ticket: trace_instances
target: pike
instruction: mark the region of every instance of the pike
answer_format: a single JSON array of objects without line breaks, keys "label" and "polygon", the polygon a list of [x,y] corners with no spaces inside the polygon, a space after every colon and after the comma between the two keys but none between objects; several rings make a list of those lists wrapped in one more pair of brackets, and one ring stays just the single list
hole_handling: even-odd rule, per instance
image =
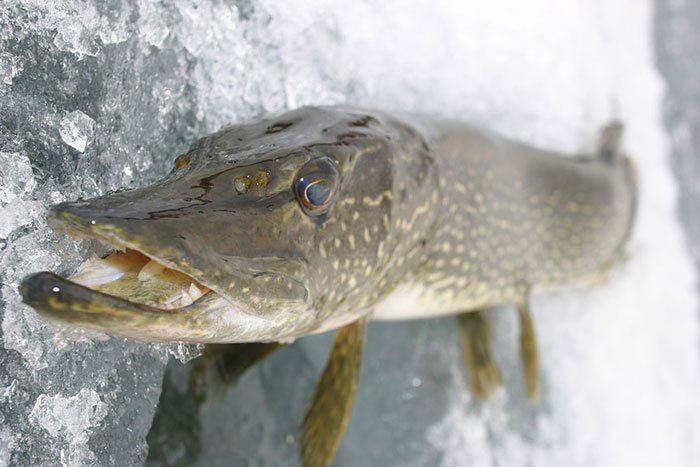
[{"label": "pike", "polygon": [[281,345],[307,335],[338,329],[330,354],[300,426],[300,453],[303,466],[328,466],[345,429],[358,378],[366,326],[370,319],[397,320],[456,314],[470,383],[477,397],[487,397],[500,383],[500,373],[490,355],[488,310],[503,303],[517,306],[520,318],[523,377],[527,396],[535,398],[538,391],[537,351],[528,305],[531,294],[541,288],[598,282],[622,255],[636,214],[636,183],[631,161],[619,152],[622,125],[612,124],[604,129],[597,154],[571,157],[523,145],[461,123],[441,119],[337,107],[305,107],[284,114],[226,128],[197,142],[190,152],[176,158],[174,172],[153,186],[57,205],[50,210],[49,223],[57,231],[102,242],[116,250],[105,257],[88,259],[69,280],[45,271],[26,277],[20,288],[25,301],[47,319],[142,341],[211,343],[193,374],[194,381],[212,379],[210,361],[217,362],[218,379],[229,383],[251,365]]}]

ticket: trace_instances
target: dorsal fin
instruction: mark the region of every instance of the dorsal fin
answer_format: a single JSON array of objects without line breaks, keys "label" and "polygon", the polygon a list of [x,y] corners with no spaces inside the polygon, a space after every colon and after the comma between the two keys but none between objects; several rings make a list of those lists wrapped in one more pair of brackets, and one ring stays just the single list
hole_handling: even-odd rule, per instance
[{"label": "dorsal fin", "polygon": [[614,120],[608,124],[601,130],[598,151],[599,157],[606,161],[611,162],[617,160],[620,156],[620,147],[624,131],[624,126],[619,120]]}]

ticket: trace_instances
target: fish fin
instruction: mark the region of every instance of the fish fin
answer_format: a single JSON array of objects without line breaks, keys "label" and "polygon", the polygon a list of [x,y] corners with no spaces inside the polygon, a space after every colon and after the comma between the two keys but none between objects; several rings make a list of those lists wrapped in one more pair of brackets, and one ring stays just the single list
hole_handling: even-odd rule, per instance
[{"label": "fish fin", "polygon": [[500,372],[492,357],[490,349],[490,327],[489,320],[485,313],[489,310],[479,310],[461,314],[457,316],[465,361],[471,388],[477,398],[484,399],[490,396],[501,383],[501,377]]},{"label": "fish fin", "polygon": [[619,158],[621,153],[620,148],[624,131],[624,125],[619,121],[615,120],[606,125],[600,132],[598,150],[598,156],[609,162],[611,162]]},{"label": "fish fin", "polygon": [[538,361],[536,341],[532,319],[527,306],[521,305],[518,310],[520,321],[520,355],[522,366],[522,375],[525,391],[529,400],[533,401],[537,398],[539,390]]},{"label": "fish fin", "polygon": [[277,342],[267,343],[219,344],[209,344],[205,346],[202,356],[196,361],[189,378],[189,391],[194,401],[200,404],[214,397],[221,396],[226,388],[235,385],[240,377],[244,372],[283,345]]},{"label": "fish fin", "polygon": [[351,409],[359,375],[363,347],[368,319],[364,318],[339,329],[335,336],[329,356],[322,374],[314,389],[313,394],[299,428],[300,436],[299,452],[303,467],[317,467],[329,465],[345,430]]}]

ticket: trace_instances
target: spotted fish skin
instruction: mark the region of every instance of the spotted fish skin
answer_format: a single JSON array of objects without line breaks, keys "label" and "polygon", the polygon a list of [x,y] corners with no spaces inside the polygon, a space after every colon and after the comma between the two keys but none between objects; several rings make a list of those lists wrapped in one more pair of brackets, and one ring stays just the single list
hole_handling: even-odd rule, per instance
[{"label": "spotted fish skin", "polygon": [[[230,127],[198,141],[189,153],[177,157],[173,173],[152,186],[54,206],[48,220],[57,230],[99,240],[126,252],[92,260],[70,280],[45,271],[26,278],[20,288],[25,301],[49,319],[139,340],[240,344],[214,353],[215,381],[231,384],[248,367],[283,344],[302,336],[339,328],[327,362],[300,427],[299,450],[303,466],[328,466],[344,432],[358,380],[366,326],[369,319],[407,319],[459,313],[468,371],[477,397],[487,397],[499,385],[500,373],[491,357],[486,309],[497,304],[518,304],[521,324],[521,356],[526,395],[533,400],[539,391],[534,329],[526,306],[531,290],[599,279],[621,255],[635,217],[636,196],[632,164],[618,152],[619,132],[612,126],[596,155],[569,157],[516,143],[458,122],[340,107],[306,107],[280,115]],[[209,393],[197,385],[212,373],[204,360],[200,371],[193,373],[197,401]],[[186,285],[188,301],[169,308],[177,289]],[[113,277],[117,263],[128,269]],[[98,281],[88,273],[99,270]]]},{"label": "spotted fish skin", "polygon": [[[380,304],[374,316],[380,319],[417,318],[477,310],[508,303],[525,304],[533,289],[598,281],[622,254],[633,224],[636,210],[636,187],[634,170],[629,159],[618,153],[571,156],[538,149],[502,138],[461,123],[412,120],[412,127],[423,137],[433,161],[429,177],[435,190],[423,206],[435,216],[430,230],[425,234],[426,246],[416,267],[410,267],[393,293]],[[402,227],[407,232],[416,228],[409,222]],[[391,259],[398,266],[402,261],[402,256]]]},{"label": "spotted fish skin", "polygon": [[[307,107],[222,130],[197,142],[191,151],[176,160],[174,173],[152,186],[54,206],[48,220],[58,230],[103,240],[138,252],[212,291],[191,305],[172,313],[129,301],[134,281],[110,289],[123,293],[116,301],[103,292],[86,289],[46,272],[28,278],[21,288],[26,301],[47,317],[135,339],[219,343],[284,341],[340,327],[370,314],[379,319],[417,318],[474,310],[502,303],[523,304],[532,288],[562,285],[601,275],[620,254],[633,222],[635,201],[634,177],[628,160],[616,153],[616,145],[607,144],[602,155],[569,157],[515,143],[459,122],[338,107]],[[309,213],[293,188],[320,159],[337,168],[337,184],[323,213]]]}]

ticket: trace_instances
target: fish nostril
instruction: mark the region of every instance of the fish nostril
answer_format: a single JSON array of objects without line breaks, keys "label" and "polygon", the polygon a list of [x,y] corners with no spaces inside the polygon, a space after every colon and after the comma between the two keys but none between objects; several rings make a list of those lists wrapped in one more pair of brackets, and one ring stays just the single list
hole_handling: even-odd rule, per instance
[{"label": "fish nostril", "polygon": [[266,170],[258,169],[256,171],[236,177],[233,183],[235,189],[238,194],[244,194],[257,189],[267,186],[269,182],[269,174]]},{"label": "fish nostril", "polygon": [[190,158],[189,154],[182,154],[176,158],[174,162],[174,166],[176,171],[181,169],[188,165],[190,162]]}]

